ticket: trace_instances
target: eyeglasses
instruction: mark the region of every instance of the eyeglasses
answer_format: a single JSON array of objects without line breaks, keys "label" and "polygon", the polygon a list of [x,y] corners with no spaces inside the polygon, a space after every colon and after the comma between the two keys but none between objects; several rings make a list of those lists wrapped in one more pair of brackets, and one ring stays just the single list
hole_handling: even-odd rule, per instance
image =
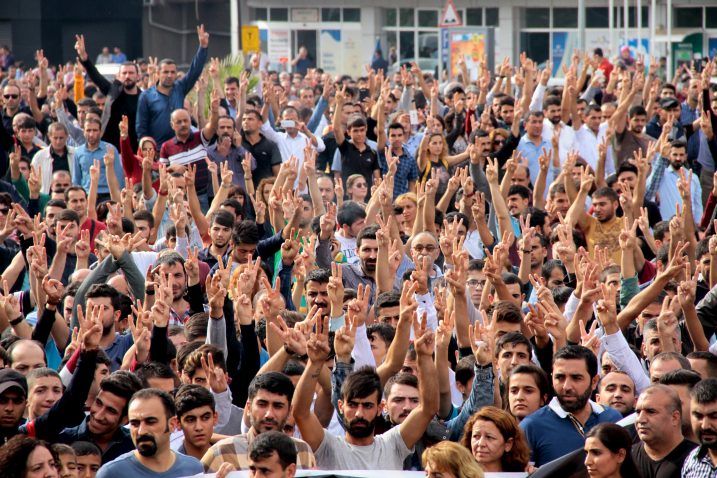
[{"label": "eyeglasses", "polygon": [[363,188],[367,187],[367,183],[356,183],[354,186],[356,187]]},{"label": "eyeglasses", "polygon": [[500,145],[505,143],[505,140],[499,139],[501,140],[495,140],[493,141],[493,145]]},{"label": "eyeglasses", "polygon": [[2,96],[6,99],[18,99],[19,97],[19,95],[17,94],[5,94]]},{"label": "eyeglasses", "polygon": [[476,280],[468,280],[466,283],[468,287],[476,287],[484,285],[484,281]]},{"label": "eyeglasses", "polygon": [[430,254],[437,250],[437,247],[434,245],[423,245],[419,244],[413,246],[413,250],[414,250],[419,253],[423,253],[424,251]]},{"label": "eyeglasses", "polygon": [[0,208],[0,214],[7,215],[10,209],[8,208]]}]

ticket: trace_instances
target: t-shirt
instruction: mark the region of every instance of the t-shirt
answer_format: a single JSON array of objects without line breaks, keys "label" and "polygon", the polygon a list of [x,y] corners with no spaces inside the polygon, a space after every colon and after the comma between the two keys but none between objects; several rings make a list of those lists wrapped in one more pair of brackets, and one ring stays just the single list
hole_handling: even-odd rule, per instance
[{"label": "t-shirt", "polygon": [[197,458],[175,453],[175,461],[171,468],[165,472],[161,473],[150,470],[140,463],[136,457],[133,450],[102,466],[97,473],[97,478],[177,478],[199,474],[204,472],[203,467]]},{"label": "t-shirt", "polygon": [[369,191],[373,183],[373,171],[380,170],[380,166],[376,152],[368,145],[364,145],[364,151],[359,151],[357,147],[346,138],[343,143],[338,146],[341,156],[341,171],[343,184],[347,184],[348,177],[354,174],[361,174],[366,180],[368,185]]},{"label": "t-shirt", "polygon": [[623,228],[623,220],[615,215],[610,221],[602,222],[592,216],[588,216],[587,224],[584,230],[585,238],[588,245],[588,251],[591,257],[594,257],[595,247],[599,245],[602,249],[606,248],[610,251],[611,257],[615,264],[621,264],[621,256],[622,252],[619,243],[619,236]]},{"label": "t-shirt", "polygon": [[636,465],[643,478],[666,478],[679,477],[681,472],[682,466],[686,458],[697,445],[689,440],[685,439],[663,459],[658,461],[652,460],[645,451],[643,442],[635,444],[632,449],[632,455]]},{"label": "t-shirt", "polygon": [[616,150],[617,156],[617,168],[625,162],[633,158],[633,153],[639,150],[644,154],[646,153],[649,140],[646,136],[635,134],[626,127],[622,134],[616,134],[616,142],[619,146]]},{"label": "t-shirt", "polygon": [[366,446],[359,446],[348,444],[343,436],[336,436],[328,432],[324,432],[324,438],[314,453],[319,468],[331,470],[402,470],[404,459],[414,451],[407,447],[400,433],[400,427],[395,427],[385,433],[375,437],[374,443]]},{"label": "t-shirt", "polygon": [[340,243],[341,247],[340,251],[344,258],[344,262],[351,264],[355,264],[359,263],[359,258],[356,250],[357,244],[356,238],[347,238],[339,234],[335,234],[334,236],[338,241]]}]

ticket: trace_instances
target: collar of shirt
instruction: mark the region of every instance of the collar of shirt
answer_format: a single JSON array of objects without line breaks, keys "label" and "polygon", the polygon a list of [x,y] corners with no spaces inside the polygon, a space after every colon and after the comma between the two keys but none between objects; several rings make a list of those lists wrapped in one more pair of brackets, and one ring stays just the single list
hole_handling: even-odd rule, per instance
[{"label": "collar of shirt", "polygon": [[[548,406],[554,412],[561,418],[567,418],[569,413],[564,410],[560,404],[557,397],[553,397]],[[592,409],[592,413],[598,415],[606,410],[604,407],[590,400],[589,403]]]}]

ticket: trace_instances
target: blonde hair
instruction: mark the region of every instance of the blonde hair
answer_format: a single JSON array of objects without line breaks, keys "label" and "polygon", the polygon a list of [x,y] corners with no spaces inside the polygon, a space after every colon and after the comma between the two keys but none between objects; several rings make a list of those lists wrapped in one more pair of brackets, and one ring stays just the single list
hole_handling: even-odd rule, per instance
[{"label": "blonde hair", "polygon": [[398,205],[403,202],[407,200],[413,202],[415,206],[416,204],[417,206],[417,197],[416,193],[412,192],[408,192],[400,195],[396,197],[395,201],[394,199],[394,204]]},{"label": "blonde hair", "polygon": [[443,441],[425,450],[422,455],[422,464],[425,469],[430,463],[430,467],[436,471],[445,472],[449,472],[457,478],[484,478],[484,474],[482,469],[470,452],[465,448],[457,443],[449,441]]}]

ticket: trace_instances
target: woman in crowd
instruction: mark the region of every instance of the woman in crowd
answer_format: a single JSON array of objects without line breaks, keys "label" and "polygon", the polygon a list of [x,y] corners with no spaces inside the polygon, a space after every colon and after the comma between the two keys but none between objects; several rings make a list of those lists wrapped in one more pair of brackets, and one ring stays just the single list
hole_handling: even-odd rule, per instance
[{"label": "woman in crowd", "polygon": [[609,423],[603,423],[593,428],[587,433],[584,449],[586,454],[585,465],[590,478],[640,478],[640,474],[633,460],[631,451],[632,447],[632,441],[628,432],[621,426]]},{"label": "woman in crowd", "polygon": [[465,448],[456,443],[448,441],[443,441],[425,450],[422,455],[422,461],[426,474],[426,478],[484,478],[484,472]]},{"label": "woman in crowd", "polygon": [[529,462],[529,450],[527,442],[515,418],[507,412],[496,407],[488,406],[473,415],[466,424],[461,442],[465,448],[471,451],[477,463],[482,467],[485,472],[521,472],[526,470]]},{"label": "woman in crowd", "polygon": [[544,370],[532,364],[523,364],[514,368],[507,380],[506,388],[508,408],[510,412],[519,422],[524,418],[538,410],[541,407],[548,403],[550,395],[550,383],[547,375]]},{"label": "woman in crowd", "polygon": [[0,470],[4,478],[59,478],[59,462],[57,456],[46,442],[23,435],[17,435],[8,441],[3,447],[0,457]]},{"label": "woman in crowd", "polygon": [[353,201],[365,207],[365,203],[368,192],[368,186],[365,177],[360,174],[354,174],[347,177],[346,188],[346,192],[349,200]]}]

